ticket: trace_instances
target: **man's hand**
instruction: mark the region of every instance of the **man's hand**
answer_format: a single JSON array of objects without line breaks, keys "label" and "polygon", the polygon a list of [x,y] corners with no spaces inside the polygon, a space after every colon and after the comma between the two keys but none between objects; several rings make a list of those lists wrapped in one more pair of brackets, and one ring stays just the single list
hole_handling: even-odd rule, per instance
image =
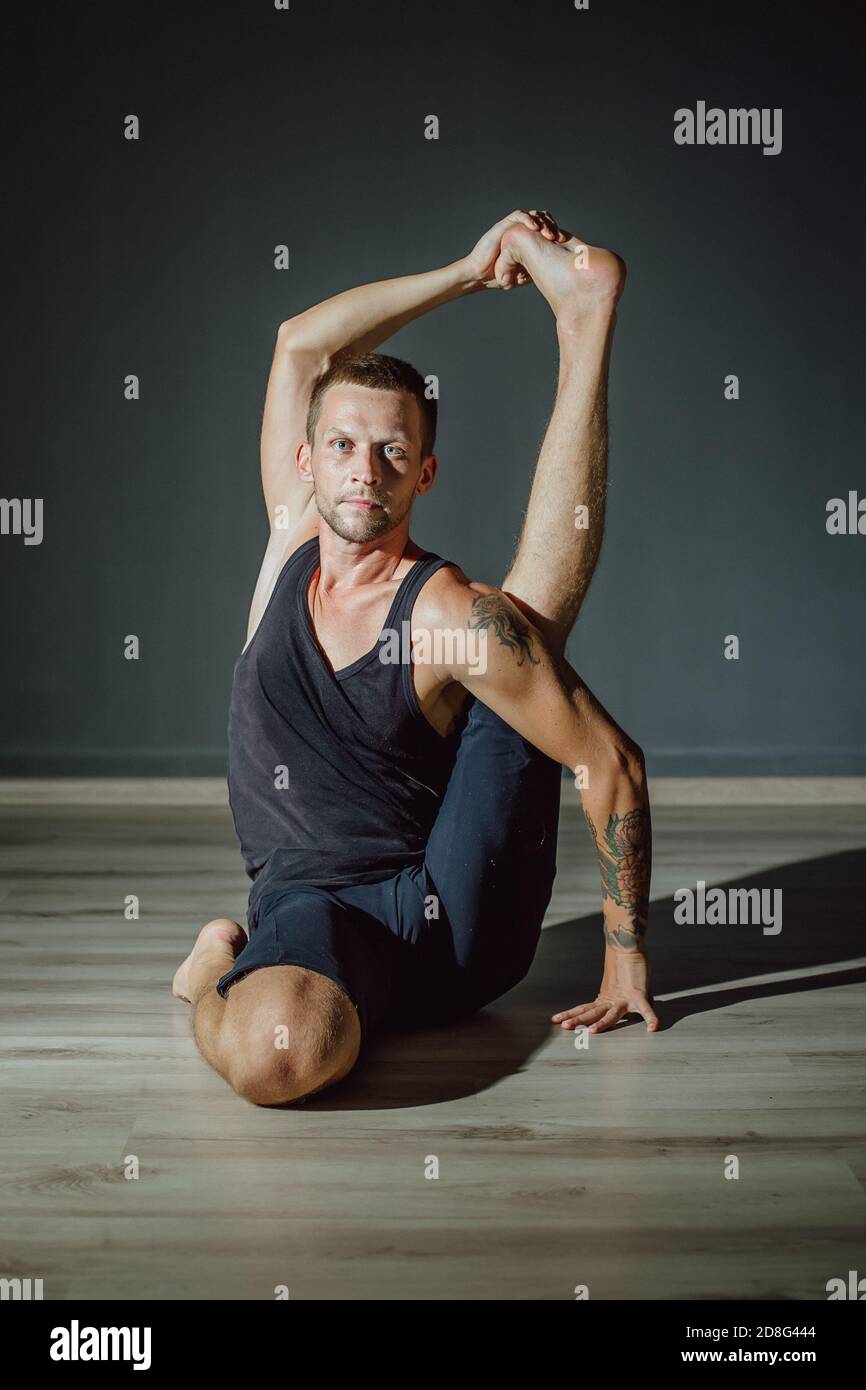
[{"label": "man's hand", "polygon": [[648,1032],[658,1031],[660,1022],[651,1005],[648,996],[649,962],[644,950],[615,950],[608,947],[605,951],[605,963],[602,983],[595,1001],[553,1015],[551,1021],[568,1030],[585,1026],[590,1033],[605,1031],[616,1026],[627,1013],[637,1013],[645,1019]]},{"label": "man's hand", "polygon": [[522,223],[511,223],[502,234],[499,255],[493,267],[493,275],[503,288],[522,282],[516,278],[522,274],[529,277],[547,300],[558,318],[604,306],[612,309],[623,291],[626,271],[625,264],[619,256],[604,248],[590,245],[560,228],[555,241],[531,232]]},{"label": "man's hand", "polygon": [[[480,238],[463,263],[470,277],[488,288],[504,288],[494,273],[494,268],[500,256],[502,235],[507,229],[514,226],[523,226],[553,242],[565,241],[569,234],[560,231],[555,220],[547,210],[527,210],[518,209],[498,222]],[[515,282],[519,284],[527,283],[530,277],[524,268],[520,266]]]}]

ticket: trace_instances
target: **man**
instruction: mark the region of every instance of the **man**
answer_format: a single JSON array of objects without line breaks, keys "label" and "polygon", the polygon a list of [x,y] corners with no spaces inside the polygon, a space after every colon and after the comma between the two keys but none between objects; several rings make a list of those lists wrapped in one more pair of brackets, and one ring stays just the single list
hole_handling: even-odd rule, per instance
[{"label": "man", "polygon": [[[281,325],[269,380],[262,429],[262,478],[271,531],[251,610],[246,645],[235,667],[230,720],[229,799],[252,887],[248,917],[251,938],[227,918],[208,923],[175,976],[174,993],[194,1005],[194,1035],[204,1057],[246,1100],[267,1106],[301,1100],[346,1076],[370,1031],[466,1016],[514,986],[529,970],[552,889],[562,763],[574,770],[601,867],[605,947],[603,980],[596,1000],[552,1016],[563,1027],[603,1031],[635,1011],[655,1030],[644,942],[650,875],[651,832],[643,757],[563,659],[565,643],[588,587],[601,544],[606,476],[607,365],[624,268],[619,258],[563,232],[549,213],[519,210],[491,227],[466,257],[440,269],[348,290]],[[534,282],[554,311],[560,355],[557,398],[538,461],[517,555],[501,589],[470,581],[453,563],[419,548],[409,537],[411,506],[434,482],[436,407],[414,367],[371,350],[417,316],[466,293]]]}]

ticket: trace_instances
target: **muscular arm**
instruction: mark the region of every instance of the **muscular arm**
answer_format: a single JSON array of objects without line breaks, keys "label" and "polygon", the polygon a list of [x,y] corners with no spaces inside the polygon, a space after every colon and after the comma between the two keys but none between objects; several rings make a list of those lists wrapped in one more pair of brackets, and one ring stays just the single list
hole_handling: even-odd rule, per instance
[{"label": "muscular arm", "polygon": [[342,350],[370,351],[410,321],[441,304],[484,287],[471,276],[462,260],[438,269],[349,289],[287,320],[280,326],[268,383],[261,436],[262,483],[270,522],[273,528],[278,506],[286,509],[281,524],[291,527],[300,517],[311,496],[311,486],[299,478],[295,464],[298,447],[305,438],[307,409],[314,382]]},{"label": "muscular arm", "polygon": [[543,753],[572,769],[586,768],[587,786],[581,791],[584,811],[598,857],[601,876],[605,944],[609,951],[620,953],[641,952],[647,921],[651,864],[651,828],[644,762],[640,749],[615,723],[565,660],[549,650],[538,631],[499,590],[480,585],[463,585],[456,581],[438,591],[435,625],[468,635],[465,647],[453,640],[442,676],[459,682]]},{"label": "muscular arm", "polygon": [[286,510],[280,521],[285,530],[297,525],[310,501],[312,487],[298,476],[296,465],[298,447],[304,439],[309,398],[315,381],[341,351],[372,351],[397,331],[426,312],[455,299],[498,284],[492,274],[504,230],[517,223],[534,229],[539,219],[519,209],[493,225],[465,257],[432,270],[352,287],[284,321],[279,328],[266,396],[261,441],[262,482],[271,528],[278,506]]}]

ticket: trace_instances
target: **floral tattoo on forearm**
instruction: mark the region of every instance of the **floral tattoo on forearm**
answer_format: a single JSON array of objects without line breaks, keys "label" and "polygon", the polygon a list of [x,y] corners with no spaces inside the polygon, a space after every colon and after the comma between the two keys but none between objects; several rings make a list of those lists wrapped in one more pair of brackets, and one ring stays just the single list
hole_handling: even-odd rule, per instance
[{"label": "floral tattoo on forearm", "polygon": [[527,659],[531,665],[539,665],[541,660],[533,655],[533,637],[529,629],[501,596],[494,594],[475,596],[472,602],[469,629],[492,630],[501,644],[517,655],[517,665],[522,666]]},{"label": "floral tattoo on forearm", "polygon": [[639,949],[645,934],[648,919],[649,889],[651,861],[651,824],[648,810],[636,808],[621,816],[612,813],[602,837],[597,834],[595,826],[588,812],[584,814],[598,852],[602,881],[603,899],[621,909],[625,920],[611,926],[605,921],[604,932],[606,944],[626,950]]}]

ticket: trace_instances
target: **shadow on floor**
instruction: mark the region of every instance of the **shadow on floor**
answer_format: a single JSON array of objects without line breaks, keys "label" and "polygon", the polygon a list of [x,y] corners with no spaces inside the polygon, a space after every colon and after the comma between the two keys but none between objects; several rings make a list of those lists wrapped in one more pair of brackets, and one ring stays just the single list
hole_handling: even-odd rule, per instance
[{"label": "shadow on floor", "polygon": [[[654,1005],[664,1032],[690,1016],[740,1003],[866,981],[866,965],[762,983],[737,984],[754,976],[823,967],[864,957],[866,850],[857,849],[779,867],[742,879],[711,884],[720,888],[754,888],[782,892],[781,932],[765,936],[761,925],[683,925],[674,921],[675,902],[671,897],[652,903],[647,939],[651,963]],[[403,1108],[449,1101],[479,1092],[505,1076],[521,1070],[557,1026],[548,1021],[551,1014],[593,999],[599,985],[602,954],[600,914],[545,928],[530,974],[515,989],[465,1022],[409,1033],[387,1033],[372,1038],[354,1071],[342,1084],[305,1103],[318,1109]],[[645,1027],[644,1021],[630,1015],[615,1031]]]}]

